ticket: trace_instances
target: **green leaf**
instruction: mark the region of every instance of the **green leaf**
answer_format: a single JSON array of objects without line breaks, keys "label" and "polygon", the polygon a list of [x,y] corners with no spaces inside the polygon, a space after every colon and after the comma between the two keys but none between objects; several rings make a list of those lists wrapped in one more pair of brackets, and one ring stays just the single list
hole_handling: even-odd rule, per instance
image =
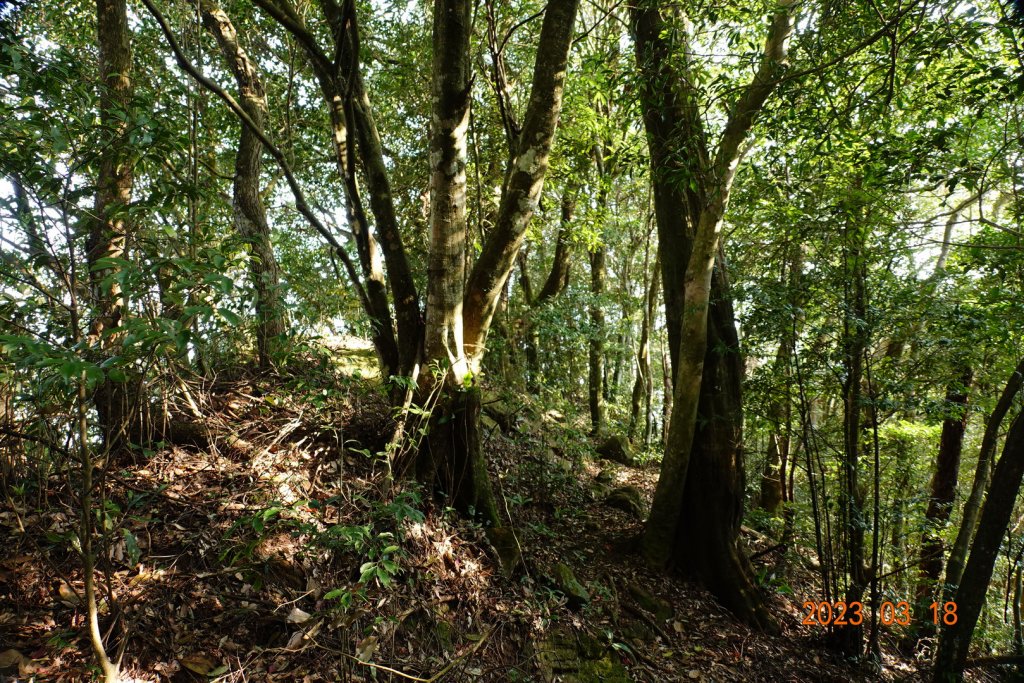
[{"label": "green leaf", "polygon": [[229,309],[222,307],[218,307],[217,310],[218,314],[232,326],[238,327],[242,322],[241,317],[237,314]]}]

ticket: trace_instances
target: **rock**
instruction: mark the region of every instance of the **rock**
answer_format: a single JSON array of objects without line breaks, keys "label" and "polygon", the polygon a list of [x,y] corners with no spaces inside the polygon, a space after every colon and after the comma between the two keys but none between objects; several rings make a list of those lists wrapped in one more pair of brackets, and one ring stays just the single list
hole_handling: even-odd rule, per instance
[{"label": "rock", "polygon": [[509,408],[506,402],[498,394],[491,392],[484,392],[481,398],[481,405],[482,419],[488,419],[503,431],[507,433],[512,431],[515,427],[515,411]]},{"label": "rock", "polygon": [[611,435],[605,439],[601,445],[597,448],[597,452],[600,457],[623,465],[630,466],[634,465],[634,458],[629,440],[625,437],[621,435]]},{"label": "rock", "polygon": [[545,452],[545,459],[549,467],[559,470],[566,474],[571,474],[574,468],[573,462],[561,455],[554,448],[548,448]]},{"label": "rock", "polygon": [[615,471],[611,468],[605,465],[598,473],[595,478],[595,481],[601,484],[612,484],[615,480]]},{"label": "rock", "polygon": [[634,584],[630,584],[627,588],[629,593],[641,608],[654,615],[659,622],[664,622],[673,617],[673,610],[671,604],[667,601],[656,596],[641,586]]},{"label": "rock", "polygon": [[579,609],[590,602],[590,596],[588,592],[575,576],[572,570],[565,563],[560,563],[555,566],[554,572],[556,584],[558,588],[568,599],[568,606],[572,609]]},{"label": "rock", "polygon": [[488,414],[485,413],[481,415],[481,425],[489,432],[501,431],[501,426]]},{"label": "rock", "polygon": [[505,527],[493,527],[487,530],[487,537],[495,551],[502,574],[507,577],[511,577],[522,562],[522,551],[519,543],[512,529]]},{"label": "rock", "polygon": [[566,627],[554,628],[532,646],[541,675],[541,679],[547,683],[558,681],[565,683],[631,683],[631,679],[616,655],[604,643],[585,633],[576,634]]},{"label": "rock", "polygon": [[605,504],[610,507],[624,511],[640,519],[644,518],[644,507],[642,495],[639,489],[634,486],[627,485],[612,490],[605,499]]}]

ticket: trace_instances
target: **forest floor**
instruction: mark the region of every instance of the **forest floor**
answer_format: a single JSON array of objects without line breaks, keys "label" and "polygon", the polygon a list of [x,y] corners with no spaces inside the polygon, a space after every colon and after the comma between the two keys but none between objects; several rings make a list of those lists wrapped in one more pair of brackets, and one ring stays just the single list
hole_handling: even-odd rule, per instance
[{"label": "forest floor", "polygon": [[[634,485],[647,505],[657,476],[656,462],[628,468],[596,459],[586,435],[555,411],[542,412],[522,399],[490,398],[484,439],[501,505],[511,519],[523,561],[506,576],[479,526],[389,483],[387,460],[379,456],[392,421],[376,381],[364,379],[356,351],[342,369],[317,358],[289,377],[237,378],[210,386],[184,382],[205,435],[201,448],[168,444],[108,468],[101,484],[107,503],[96,518],[104,527],[101,621],[111,652],[123,651],[122,671],[127,681],[226,681],[826,681],[923,680],[923,673],[887,640],[882,670],[844,662],[826,648],[825,632],[801,624],[801,598],[814,599],[813,575],[796,564],[789,578],[792,594],[773,593],[770,601],[782,634],[768,635],[742,627],[701,588],[648,570],[633,549],[642,521],[636,512],[607,505],[608,490]],[[65,472],[42,472],[14,486],[0,509],[0,533],[9,538],[0,554],[0,680],[87,681],[94,674],[82,603],[82,574],[74,543],[77,505]],[[768,547],[763,536],[746,533],[753,554]],[[764,574],[777,558],[766,552],[755,563]]]}]

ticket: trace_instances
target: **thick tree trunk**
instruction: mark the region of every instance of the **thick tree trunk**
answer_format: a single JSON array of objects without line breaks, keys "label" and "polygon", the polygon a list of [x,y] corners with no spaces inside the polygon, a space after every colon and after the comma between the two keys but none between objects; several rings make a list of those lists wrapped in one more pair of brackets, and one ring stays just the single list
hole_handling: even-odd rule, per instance
[{"label": "thick tree trunk", "polygon": [[946,683],[962,679],[971,639],[982,610],[996,559],[1011,516],[1024,475],[1024,411],[1016,416],[1007,435],[1002,454],[993,471],[992,483],[981,514],[973,544],[955,598],[957,619],[955,624],[941,628],[933,680],[937,683]]},{"label": "thick tree trunk", "polygon": [[[280,272],[273,250],[265,209],[260,192],[263,146],[255,132],[243,123],[236,155],[233,197],[235,228],[250,248],[249,266],[250,278],[255,294],[258,362],[261,368],[268,369],[286,330],[286,318],[280,291]],[[202,22],[216,40],[239,89],[239,104],[262,133],[267,113],[265,90],[255,66],[239,43],[236,31],[228,15],[209,0],[202,1]]]},{"label": "thick tree trunk", "polygon": [[[943,570],[944,530],[950,518],[956,494],[964,435],[968,417],[968,396],[973,374],[972,369],[966,368],[956,382],[947,387],[945,402],[946,417],[943,422],[940,441],[922,535],[920,556],[918,566],[918,580],[915,592],[916,603],[915,614],[927,614],[929,605],[938,598],[936,591]],[[922,638],[932,635],[935,631],[933,621],[922,619],[913,622],[906,644],[914,649]]]},{"label": "thick tree trunk", "polygon": [[951,596],[959,585],[969,547],[981,509],[982,500],[989,483],[1000,427],[1016,396],[1024,384],[1024,359],[1022,359],[1010,376],[994,408],[987,421],[970,494],[964,505],[961,523],[948,560],[945,581],[947,599]]},{"label": "thick tree trunk", "polygon": [[603,304],[600,300],[604,293],[605,281],[605,266],[606,246],[600,245],[590,254],[591,280],[590,292],[592,297],[589,313],[591,326],[589,349],[588,395],[591,424],[591,433],[595,435],[600,434],[604,429],[605,422],[604,379],[605,374],[604,333],[604,318]]},{"label": "thick tree trunk", "polygon": [[424,386],[440,381],[439,401],[433,408],[429,437],[418,467],[420,477],[428,486],[437,485],[449,498],[451,504],[465,514],[478,516],[491,527],[501,526],[480,443],[480,391],[474,384],[463,341],[462,312],[467,239],[466,196],[467,135],[470,110],[471,74],[469,44],[472,27],[472,3],[468,0],[438,0],[434,9],[433,44],[433,106],[430,145],[431,176],[430,195],[430,233],[424,361],[442,374],[425,373]]},{"label": "thick tree trunk", "polygon": [[[673,407],[662,468],[642,543],[643,554],[654,566],[681,565],[710,587],[720,600],[747,622],[769,630],[775,626],[752,579],[749,563],[737,545],[743,495],[740,384],[743,372],[719,240],[741,146],[766,99],[775,88],[793,26],[789,2],[783,3],[772,20],[759,71],[734,105],[711,163],[696,106],[697,94],[691,88],[692,79],[678,75],[672,67],[690,58],[687,37],[677,24],[668,31],[657,2],[646,1],[632,8],[638,64],[644,78],[643,108],[651,156],[656,215],[663,252],[663,280],[674,374]],[[674,45],[672,36],[681,36],[681,46]],[[681,168],[680,156],[689,160]],[[688,154],[678,153],[683,144]]]}]

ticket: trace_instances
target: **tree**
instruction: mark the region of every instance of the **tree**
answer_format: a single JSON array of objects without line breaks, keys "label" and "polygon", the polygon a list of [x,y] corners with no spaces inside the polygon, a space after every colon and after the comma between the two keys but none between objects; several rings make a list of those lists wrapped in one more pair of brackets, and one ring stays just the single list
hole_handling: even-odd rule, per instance
[{"label": "tree", "polygon": [[963,575],[954,597],[957,618],[953,625],[944,624],[940,631],[939,645],[935,660],[934,682],[941,683],[960,680],[966,663],[970,642],[984,603],[995,562],[1014,507],[1024,474],[1024,412],[1018,414],[1011,425],[1005,441],[1002,455],[993,470],[993,482],[986,497],[971,550],[964,569]]},{"label": "tree", "polygon": [[258,135],[263,134],[267,108],[264,88],[254,64],[240,45],[236,31],[227,14],[208,0],[204,0],[202,7],[203,23],[216,40],[238,87],[240,105],[259,131],[254,131],[245,125],[240,125],[240,136],[236,155],[233,188],[234,221],[236,229],[250,247],[249,266],[251,282],[254,290],[257,325],[256,336],[259,366],[265,369],[270,367],[279,340],[286,332],[286,318],[281,297],[279,268],[270,239],[270,231],[260,189],[263,147]]},{"label": "tree", "polygon": [[[100,75],[100,123],[109,136],[101,154],[96,182],[95,217],[90,226],[86,247],[92,297],[96,312],[90,325],[90,344],[109,354],[115,348],[126,307],[125,296],[117,274],[123,267],[133,180],[133,160],[128,138],[133,89],[131,78],[132,58],[125,0],[97,0],[96,9]],[[130,400],[122,384],[106,380],[95,387],[93,396],[107,449],[116,452],[125,446],[130,415]]]},{"label": "tree", "polygon": [[[794,24],[791,2],[783,3],[773,16],[758,72],[732,106],[716,150],[709,149],[698,113],[692,74],[674,72],[673,64],[692,60],[685,27],[669,21],[656,1],[635,4],[631,11],[635,34],[637,60],[644,84],[642,104],[650,149],[654,201],[663,256],[662,271],[666,315],[674,379],[672,413],[664,459],[642,544],[645,557],[656,567],[679,563],[708,585],[727,606],[749,623],[770,629],[774,626],[752,581],[749,564],[735,544],[742,510],[743,470],[740,443],[741,417],[740,381],[742,374],[720,240],[724,217],[743,145],[759,111],[778,83]],[[688,165],[679,168],[680,148],[688,153]],[[678,46],[670,42],[669,35],[680,35]]]}]

